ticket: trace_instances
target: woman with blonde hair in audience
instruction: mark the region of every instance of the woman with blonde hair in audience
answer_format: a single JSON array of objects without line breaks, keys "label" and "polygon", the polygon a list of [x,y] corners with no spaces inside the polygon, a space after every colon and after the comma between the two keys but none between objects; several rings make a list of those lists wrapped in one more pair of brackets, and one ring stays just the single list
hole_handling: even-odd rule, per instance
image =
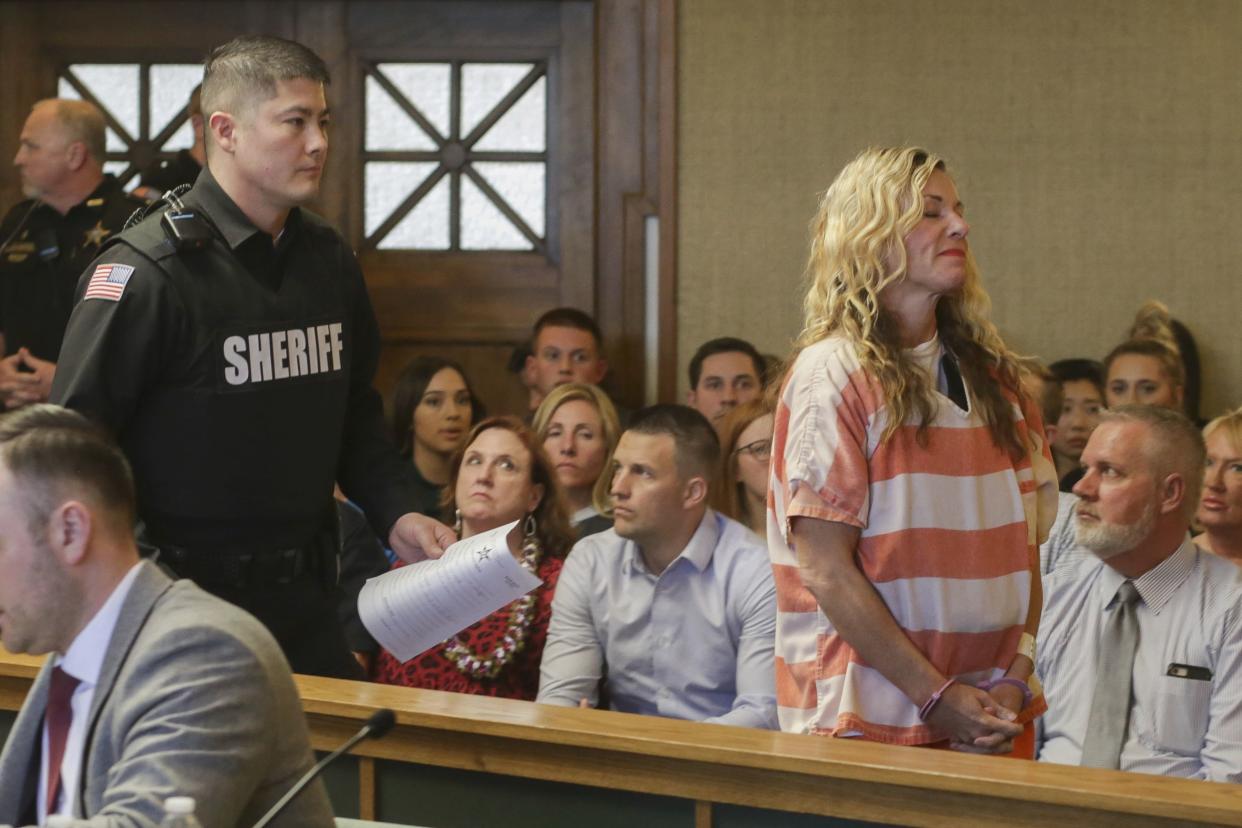
[{"label": "woman with blonde hair in audience", "polygon": [[1167,308],[1161,302],[1150,300],[1140,308],[1127,340],[1113,349],[1104,360],[1106,405],[1111,408],[1128,404],[1144,404],[1182,410],[1185,384],[1184,367]]},{"label": "woman with blonde hair in audience", "polygon": [[804,329],[776,405],[770,490],[775,516],[767,535],[780,604],[777,647],[779,717],[786,731],[1033,757],[1033,721],[1047,706],[1029,685],[1041,602],[1037,544],[1045,537],[1056,512],[1056,476],[1036,405],[1021,389],[1019,363],[988,319],[989,302],[968,244],[963,205],[942,160],[923,149],[868,149],[846,166],[828,190],[813,223]]},{"label": "woman with blonde hair in audience", "polygon": [[1204,549],[1242,565],[1242,408],[1238,408],[1212,420],[1203,430],[1207,450],[1204,481],[1197,521],[1204,531],[1193,540]]},{"label": "woman with blonde hair in audience", "polygon": [[455,515],[455,527],[462,540],[515,521],[520,521],[521,543],[510,540],[511,549],[522,565],[543,580],[539,588],[404,664],[386,651],[379,652],[372,677],[379,682],[429,689],[533,700],[538,690],[540,662],[550,619],[552,598],[563,561],[573,541],[555,474],[532,429],[514,417],[492,417],[476,425],[451,461],[451,482],[446,495],[446,513]]},{"label": "woman with blonde hair in audience", "polygon": [[609,497],[611,459],[621,434],[618,415],[612,401],[595,385],[571,383],[556,387],[543,401],[534,414],[533,425],[540,442],[553,464],[569,510],[571,524],[580,538],[611,528]]},{"label": "woman with blonde hair in audience", "polygon": [[731,409],[725,416],[720,426],[722,453],[713,506],[717,511],[745,525],[761,538],[766,538],[766,504],[773,429],[774,402],[764,396]]},{"label": "woman with blonde hair in audience", "polygon": [[417,501],[412,507],[414,511],[439,517],[443,490],[449,481],[449,467],[453,455],[461,446],[472,426],[485,416],[485,409],[474,393],[462,367],[456,362],[436,356],[418,356],[408,363],[399,375],[394,386],[392,432],[394,441],[402,453],[413,461],[417,486]]}]

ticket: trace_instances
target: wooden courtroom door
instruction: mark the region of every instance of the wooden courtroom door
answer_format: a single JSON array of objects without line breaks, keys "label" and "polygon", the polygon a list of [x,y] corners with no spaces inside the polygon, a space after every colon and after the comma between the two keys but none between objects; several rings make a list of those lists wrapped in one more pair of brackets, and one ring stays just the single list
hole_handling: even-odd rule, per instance
[{"label": "wooden courtroom door", "polygon": [[348,74],[341,79],[351,121],[361,124],[360,144],[346,154],[359,165],[349,176],[350,236],[359,254],[386,343],[381,388],[416,353],[435,353],[459,359],[492,411],[523,412],[526,396],[516,378],[504,370],[513,346],[525,339],[536,316],[562,303],[594,311],[593,10],[592,2],[439,2],[415,3],[357,2],[348,5]]}]

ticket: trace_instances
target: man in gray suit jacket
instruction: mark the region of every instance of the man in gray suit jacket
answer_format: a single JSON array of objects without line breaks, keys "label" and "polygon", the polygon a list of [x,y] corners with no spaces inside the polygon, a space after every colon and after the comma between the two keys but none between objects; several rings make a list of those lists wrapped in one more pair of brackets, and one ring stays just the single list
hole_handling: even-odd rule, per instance
[{"label": "man in gray suit jacket", "polygon": [[[91,828],[145,828],[160,823],[165,796],[194,796],[205,828],[253,824],[312,764],[305,721],[287,663],[269,632],[251,616],[185,581],[173,582],[148,562],[140,562],[133,536],[134,496],[129,470],[122,453],[83,416],[47,404],[28,408],[0,419],[0,639],[12,652],[53,653],[34,683],[0,756],[0,824],[43,822],[49,814],[70,814]],[[300,795],[275,824],[327,828],[334,823],[325,791],[318,782]]]}]

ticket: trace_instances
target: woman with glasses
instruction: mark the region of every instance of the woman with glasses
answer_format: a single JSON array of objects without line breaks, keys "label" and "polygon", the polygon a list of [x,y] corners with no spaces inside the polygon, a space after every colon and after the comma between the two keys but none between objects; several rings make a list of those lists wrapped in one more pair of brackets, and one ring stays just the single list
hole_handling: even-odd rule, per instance
[{"label": "woman with glasses", "polygon": [[717,511],[745,525],[761,538],[766,537],[766,502],[773,427],[773,404],[761,397],[731,409],[722,422],[720,428],[722,449],[721,466],[714,506]]}]

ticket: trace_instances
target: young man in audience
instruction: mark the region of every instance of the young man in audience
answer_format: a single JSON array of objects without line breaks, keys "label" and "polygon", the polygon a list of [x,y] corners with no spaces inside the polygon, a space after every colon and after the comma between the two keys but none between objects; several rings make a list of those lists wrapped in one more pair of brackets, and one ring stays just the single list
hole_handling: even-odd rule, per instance
[{"label": "young man in audience", "polygon": [[1044,583],[1045,602],[1035,662],[1049,704],[1039,730],[1039,760],[1228,782],[1242,782],[1242,568],[1195,547],[1186,532],[1200,498],[1205,452],[1199,430],[1179,411],[1149,406],[1125,406],[1104,414],[1081,455],[1086,472],[1074,490],[1082,499],[1076,511],[1078,542],[1095,554],[1057,569]]},{"label": "young man in audience", "polygon": [[1100,414],[1105,405],[1103,366],[1093,360],[1075,358],[1054,362],[1049,369],[1060,385],[1062,400],[1056,419],[1046,419],[1046,425],[1055,426],[1055,434],[1049,434],[1062,492],[1070,492],[1082,475],[1079,459],[1089,437],[1099,421]]},{"label": "young man in audience", "polygon": [[753,345],[739,338],[721,337],[704,343],[697,349],[689,364],[690,389],[686,402],[705,416],[717,429],[725,414],[734,407],[756,398],[762,393],[765,370],[765,360]]},{"label": "young man in audience", "polygon": [[564,706],[596,705],[603,680],[612,710],[760,728],[777,728],[774,679],[775,589],[766,551],[743,526],[708,509],[707,503],[720,448],[715,431],[702,415],[684,406],[658,405],[638,412],[614,453],[612,492],[615,528],[580,540],[568,557],[559,579],[542,667],[538,702]]},{"label": "young man in audience", "polygon": [[[164,798],[182,794],[196,798],[198,818],[207,826],[253,825],[313,763],[306,726],[288,664],[272,636],[255,618],[184,580],[173,582],[150,562],[140,561],[133,532],[136,508],[132,475],[122,451],[82,415],[55,406],[35,405],[0,419],[0,638],[10,652],[50,655],[31,688],[0,755],[0,824],[45,824],[50,814],[73,815],[75,826],[154,826],[162,819]],[[321,782],[298,796],[274,825],[331,828],[334,818]]]},{"label": "young man in audience", "polygon": [[603,342],[601,332],[593,317],[575,308],[562,307],[553,309],[540,316],[534,326],[523,379],[530,387],[530,411],[534,411],[542,401],[555,387],[572,382],[598,385],[607,373],[607,362],[603,355]]}]

